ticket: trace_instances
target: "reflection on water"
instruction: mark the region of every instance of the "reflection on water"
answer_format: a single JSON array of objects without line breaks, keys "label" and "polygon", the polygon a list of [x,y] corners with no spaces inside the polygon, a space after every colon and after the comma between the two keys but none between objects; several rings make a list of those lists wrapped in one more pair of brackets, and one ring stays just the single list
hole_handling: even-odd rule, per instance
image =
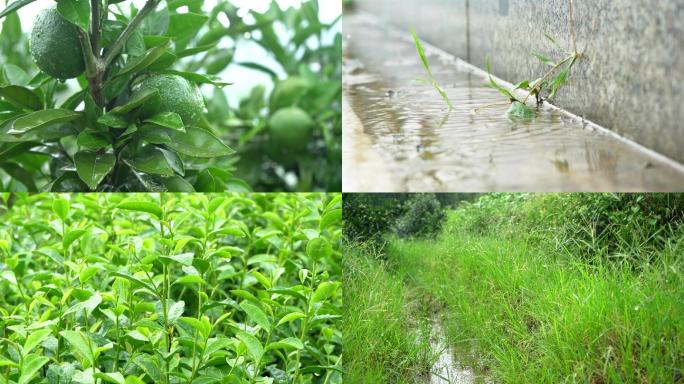
[{"label": "reflection on water", "polygon": [[[391,176],[382,188],[388,191],[549,191],[660,191],[679,190],[684,183],[684,174],[680,169],[612,136],[593,129],[591,125],[551,107],[543,107],[533,120],[512,120],[505,116],[508,106],[500,104],[474,111],[480,107],[501,101],[501,95],[486,86],[484,78],[459,61],[428,49],[428,58],[435,76],[456,107],[450,113],[445,103],[433,88],[415,80],[424,76],[424,70],[407,31],[403,36],[384,28],[374,19],[360,15],[349,15],[344,21],[345,44],[344,91],[363,128],[345,132],[345,140],[357,141],[347,134],[368,135],[378,156],[374,157]],[[377,177],[377,167],[345,157],[344,164],[355,171],[352,179],[367,179]],[[345,181],[345,192],[361,192],[349,187]],[[367,173],[364,169],[374,169],[374,174]]]}]

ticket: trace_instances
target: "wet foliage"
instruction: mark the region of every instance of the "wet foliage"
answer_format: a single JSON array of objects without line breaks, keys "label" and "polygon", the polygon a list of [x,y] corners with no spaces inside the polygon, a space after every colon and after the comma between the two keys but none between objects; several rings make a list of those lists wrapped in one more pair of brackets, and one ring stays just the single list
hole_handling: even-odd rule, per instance
[{"label": "wet foliage", "polygon": [[339,322],[342,301],[340,285],[341,195],[264,195],[90,194],[86,195],[4,194],[1,207],[0,250],[0,383],[94,383],[140,384],[147,383],[341,383],[341,333]]},{"label": "wet foliage", "polygon": [[[304,1],[300,8],[281,9],[274,0],[267,12],[245,11],[230,2],[220,0],[211,9],[201,1],[189,0],[173,1],[147,0],[142,8],[120,1],[60,0],[46,10],[51,20],[61,21],[57,30],[52,23],[36,23],[31,39],[23,32],[18,10],[36,0],[12,1],[0,14],[0,178],[1,191],[213,192],[226,191],[332,191],[341,190],[341,74],[341,38],[338,19],[330,23],[320,22],[318,0]],[[220,78],[230,66],[241,66],[267,74],[271,84],[254,85],[249,95],[232,108],[227,101],[231,83],[242,80]],[[283,108],[299,108],[306,118],[284,124],[285,138],[277,137],[270,120]],[[244,62],[235,62],[236,51],[243,43],[260,45],[264,57]],[[36,46],[49,52],[35,56]],[[197,87],[212,97],[204,100]],[[68,84],[58,77],[76,78]],[[296,130],[302,132],[291,138],[288,134]]]}]

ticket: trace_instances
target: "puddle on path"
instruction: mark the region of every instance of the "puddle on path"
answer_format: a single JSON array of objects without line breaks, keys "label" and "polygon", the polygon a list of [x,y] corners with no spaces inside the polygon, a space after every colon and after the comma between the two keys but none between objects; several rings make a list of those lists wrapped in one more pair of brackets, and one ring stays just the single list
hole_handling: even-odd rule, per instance
[{"label": "puddle on path", "polygon": [[438,320],[432,320],[432,330],[430,339],[430,343],[433,351],[440,353],[439,357],[433,366],[430,375],[430,384],[476,384],[477,376],[473,369],[466,367],[461,367],[455,358],[453,349],[449,346],[442,328]]},{"label": "puddle on path", "polygon": [[[549,106],[542,107],[538,117],[530,121],[514,121],[505,116],[507,106],[492,107],[473,113],[475,108],[503,100],[497,92],[485,86],[485,79],[469,65],[432,47],[425,48],[435,76],[456,106],[449,114],[444,102],[432,87],[415,81],[426,76],[408,31],[391,30],[369,15],[351,14],[344,17],[344,65],[343,80],[345,97],[358,118],[356,127],[344,126],[344,142],[347,147],[364,142],[353,157],[348,150],[343,155],[345,192],[365,192],[369,181],[374,184],[373,191],[425,192],[470,191],[677,191],[684,185],[684,167],[645,150],[575,117]],[[369,156],[358,156],[359,151],[367,151]]]}]

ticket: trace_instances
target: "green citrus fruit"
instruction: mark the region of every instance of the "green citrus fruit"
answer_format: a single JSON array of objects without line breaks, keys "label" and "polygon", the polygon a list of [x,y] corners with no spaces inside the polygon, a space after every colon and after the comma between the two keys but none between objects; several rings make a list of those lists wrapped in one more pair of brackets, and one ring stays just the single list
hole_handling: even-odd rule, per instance
[{"label": "green citrus fruit", "polygon": [[146,78],[138,85],[132,97],[135,98],[135,93],[150,89],[155,89],[159,91],[161,101],[158,107],[153,110],[149,107],[143,107],[140,112],[145,118],[163,112],[174,112],[179,114],[185,125],[190,125],[198,121],[204,110],[205,104],[201,93],[197,85],[180,76],[171,74],[157,74]]},{"label": "green citrus fruit", "polygon": [[38,67],[46,74],[59,79],[67,79],[77,77],[85,71],[85,67],[82,50],[78,34],[78,28],[62,17],[55,8],[49,8],[41,11],[35,19],[30,40],[30,53]]},{"label": "green citrus fruit", "polygon": [[298,102],[301,97],[307,92],[310,86],[309,82],[305,78],[298,76],[292,76],[284,80],[279,81],[271,95],[270,102],[270,106],[271,110],[277,110],[284,107],[290,106]]},{"label": "green citrus fruit", "polygon": [[304,149],[311,138],[314,124],[314,122],[306,112],[296,107],[290,107],[286,108],[282,108],[272,115],[269,121],[269,131],[272,142],[277,145],[289,149]]}]

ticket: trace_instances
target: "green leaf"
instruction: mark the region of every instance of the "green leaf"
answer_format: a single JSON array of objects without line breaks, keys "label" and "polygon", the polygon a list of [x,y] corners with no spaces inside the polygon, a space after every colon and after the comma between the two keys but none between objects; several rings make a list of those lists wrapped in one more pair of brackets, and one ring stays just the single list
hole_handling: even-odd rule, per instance
[{"label": "green leaf", "polygon": [[182,253],[184,254],[179,254],[171,256],[163,256],[159,258],[163,260],[177,262],[185,266],[191,266],[193,263],[194,254],[192,253]]},{"label": "green leaf", "polygon": [[157,47],[155,47],[147,51],[144,55],[134,58],[127,63],[117,74],[119,76],[129,73],[139,72],[143,70],[151,65],[160,58],[164,55],[170,44],[168,41],[167,43]]},{"label": "green leaf", "polygon": [[176,39],[181,40],[196,35],[200,28],[205,24],[209,17],[204,15],[189,12],[181,14],[171,14],[169,22],[169,27],[166,35]]},{"label": "green leaf", "polygon": [[185,284],[189,285],[198,284],[205,284],[205,281],[198,275],[186,275],[174,280],[172,284]]},{"label": "green leaf", "polygon": [[118,128],[127,128],[130,124],[122,117],[114,114],[108,113],[98,118],[97,122],[101,124],[109,127]]},{"label": "green leaf", "polygon": [[67,218],[69,211],[70,206],[68,201],[64,199],[58,198],[57,198],[53,201],[52,208],[53,212],[63,221]]},{"label": "green leaf", "polygon": [[247,314],[252,321],[253,321],[263,329],[269,331],[271,326],[270,322],[266,314],[260,308],[255,305],[248,302],[241,302],[240,306]]},{"label": "green leaf", "polygon": [[508,111],[507,110],[507,115],[510,117],[526,119],[532,118],[536,116],[536,112],[535,109],[527,105],[517,101],[514,101],[511,105]]},{"label": "green leaf", "polygon": [[552,67],[556,65],[556,63],[552,60],[541,54],[539,53],[533,52],[530,54],[536,58],[542,63]]},{"label": "green leaf", "polygon": [[88,281],[94,277],[100,269],[100,268],[93,266],[86,266],[79,274],[79,280],[82,284]]},{"label": "green leaf", "polygon": [[277,326],[279,326],[293,321],[299,319],[306,317],[305,313],[299,312],[293,312],[284,316],[281,319],[277,324]]},{"label": "green leaf", "polygon": [[220,338],[213,338],[208,340],[206,347],[204,351],[205,356],[210,357],[214,353],[223,349],[226,349],[232,346],[233,344],[230,339],[222,337]]},{"label": "green leaf", "polygon": [[72,306],[63,313],[63,317],[74,313],[78,315],[85,311],[89,315],[100,305],[103,299],[99,292],[95,292],[91,297],[84,301],[78,303]]},{"label": "green leaf", "polygon": [[174,171],[168,163],[163,153],[157,148],[153,146],[148,146],[137,153],[132,159],[124,159],[125,163],[138,171],[165,176],[170,176],[174,175]]},{"label": "green leaf", "polygon": [[77,172],[81,180],[85,182],[91,190],[96,189],[100,183],[111,171],[115,165],[116,159],[114,155],[109,153],[98,154],[97,152],[85,151],[77,152],[74,158]]},{"label": "green leaf", "polygon": [[261,361],[264,351],[263,347],[260,341],[254,336],[250,334],[243,331],[238,331],[236,335],[237,338],[244,343],[253,360],[253,361],[257,362]]},{"label": "green leaf", "polygon": [[[175,151],[169,150],[162,148],[158,148],[165,157],[166,161],[173,170],[175,172],[183,176],[185,175],[185,167],[183,162],[179,155]],[[172,191],[179,191],[174,189],[169,189]]]},{"label": "green leaf", "polygon": [[31,354],[24,357],[23,363],[21,367],[21,374],[17,383],[20,384],[28,384],[35,375],[50,359],[47,357]]},{"label": "green leaf", "polygon": [[17,108],[21,109],[38,110],[42,108],[42,103],[35,93],[27,88],[15,85],[8,85],[6,86],[0,86],[0,97],[4,98],[8,102]]},{"label": "green leaf", "polygon": [[109,272],[111,275],[123,278],[128,280],[146,289],[151,293],[155,295],[158,295],[154,286],[133,276],[126,274],[118,272]]},{"label": "green leaf", "polygon": [[79,134],[77,138],[77,144],[81,147],[88,150],[96,150],[104,148],[111,145],[111,141],[109,137],[104,133],[88,129],[86,129]]},{"label": "green leaf", "polygon": [[161,207],[155,203],[144,201],[138,201],[128,200],[130,201],[125,201],[117,205],[117,208],[127,210],[131,210],[135,211],[144,212],[154,215],[158,218],[161,218],[163,214]]},{"label": "green leaf", "polygon": [[176,56],[179,58],[196,55],[198,53],[204,52],[213,48],[218,44],[218,40],[210,43],[196,46],[192,48],[186,49],[179,51],[176,52]]},{"label": "green leaf", "polygon": [[160,95],[158,90],[153,88],[148,88],[135,93],[133,98],[125,104],[114,108],[110,111],[110,113],[122,115],[126,114],[131,111],[142,106],[144,104],[154,104],[158,105],[161,100]]},{"label": "green leaf", "polygon": [[90,28],[90,17],[91,9],[89,0],[57,0],[57,11],[68,21],[82,29],[83,31],[88,32]]},{"label": "green leaf", "polygon": [[316,290],[312,296],[311,301],[314,303],[324,301],[335,293],[339,285],[339,283],[324,281],[318,286]]},{"label": "green leaf", "polygon": [[486,68],[488,73],[489,79],[489,86],[495,89],[512,101],[517,101],[517,99],[510,91],[503,87],[498,84],[494,79],[491,73],[491,64],[488,58],[486,61]]},{"label": "green leaf", "polygon": [[420,58],[433,86],[438,92],[445,102],[446,102],[450,109],[453,109],[453,105],[448,97],[441,87],[439,86],[432,73],[423,47],[417,35],[416,31],[412,29],[411,31],[414,42],[418,53]]},{"label": "green leaf", "polygon": [[211,75],[207,75],[191,72],[186,72],[171,70],[167,70],[162,73],[174,74],[183,77],[192,82],[198,84],[210,84],[217,87],[222,87],[232,85],[232,83],[224,82],[219,78],[215,76]]},{"label": "green leaf", "polygon": [[184,131],[184,126],[183,122],[181,118],[177,113],[171,112],[162,112],[143,121],[149,123],[150,123],[180,131]]},{"label": "green leaf", "polygon": [[185,317],[180,317],[180,321],[188,325],[194,329],[202,338],[206,339],[210,335],[212,327],[210,323],[205,319],[199,320],[195,318]]},{"label": "green leaf", "polygon": [[155,309],[158,315],[160,320],[165,320],[170,324],[175,324],[177,320],[181,318],[185,309],[185,305],[184,301],[176,301],[169,299],[166,300],[167,310],[166,316],[164,316],[162,302],[160,301],[155,304]]},{"label": "green leaf", "polygon": [[30,79],[27,73],[21,68],[15,65],[7,63],[2,66],[2,74],[8,82],[12,85],[26,86]]},{"label": "green leaf", "polygon": [[122,374],[118,372],[115,372],[111,373],[96,373],[93,377],[101,379],[106,382],[116,384],[126,384],[126,382]]},{"label": "green leaf", "polygon": [[167,146],[180,153],[189,156],[199,158],[209,158],[232,155],[235,152],[214,135],[207,131],[199,128],[191,127],[186,127],[186,133],[172,130],[167,131],[171,141]]},{"label": "green leaf", "polygon": [[31,113],[16,120],[13,125],[9,133],[13,134],[24,133],[31,130],[55,124],[65,123],[79,119],[83,115],[80,113],[64,109],[49,109]]},{"label": "green leaf", "polygon": [[329,257],[332,253],[332,247],[330,243],[324,238],[319,237],[313,239],[309,241],[307,245],[306,250],[307,255],[315,260],[318,260]]},{"label": "green leaf", "polygon": [[63,247],[64,249],[68,249],[71,245],[74,242],[84,234],[86,233],[86,230],[82,229],[77,229],[68,232],[65,234],[62,244],[63,242]]},{"label": "green leaf", "polygon": [[0,11],[0,19],[31,3],[36,0],[16,0],[8,5],[1,13]]},{"label": "green leaf", "polygon": [[19,364],[18,364],[13,361],[7,359],[7,358],[0,356],[0,367],[4,367],[9,366],[17,368],[19,367]]},{"label": "green leaf", "polygon": [[267,351],[279,349],[289,349],[300,350],[304,348],[303,343],[299,339],[292,337],[288,337],[290,338],[283,339],[276,342],[271,343],[267,345],[266,350]]},{"label": "green leaf", "polygon": [[23,347],[22,354],[26,355],[28,354],[43,341],[51,334],[51,329],[40,329],[42,330],[35,331],[29,334],[29,335],[26,339]]},{"label": "green leaf", "polygon": [[88,346],[94,344],[83,332],[79,331],[64,330],[59,333],[66,340],[67,340],[71,348],[72,353],[78,354],[81,358],[87,361],[92,365],[94,363],[91,348]]},{"label": "green leaf", "polygon": [[334,209],[327,212],[323,215],[319,224],[319,230],[322,231],[333,225],[341,223],[342,217],[342,209]]}]

